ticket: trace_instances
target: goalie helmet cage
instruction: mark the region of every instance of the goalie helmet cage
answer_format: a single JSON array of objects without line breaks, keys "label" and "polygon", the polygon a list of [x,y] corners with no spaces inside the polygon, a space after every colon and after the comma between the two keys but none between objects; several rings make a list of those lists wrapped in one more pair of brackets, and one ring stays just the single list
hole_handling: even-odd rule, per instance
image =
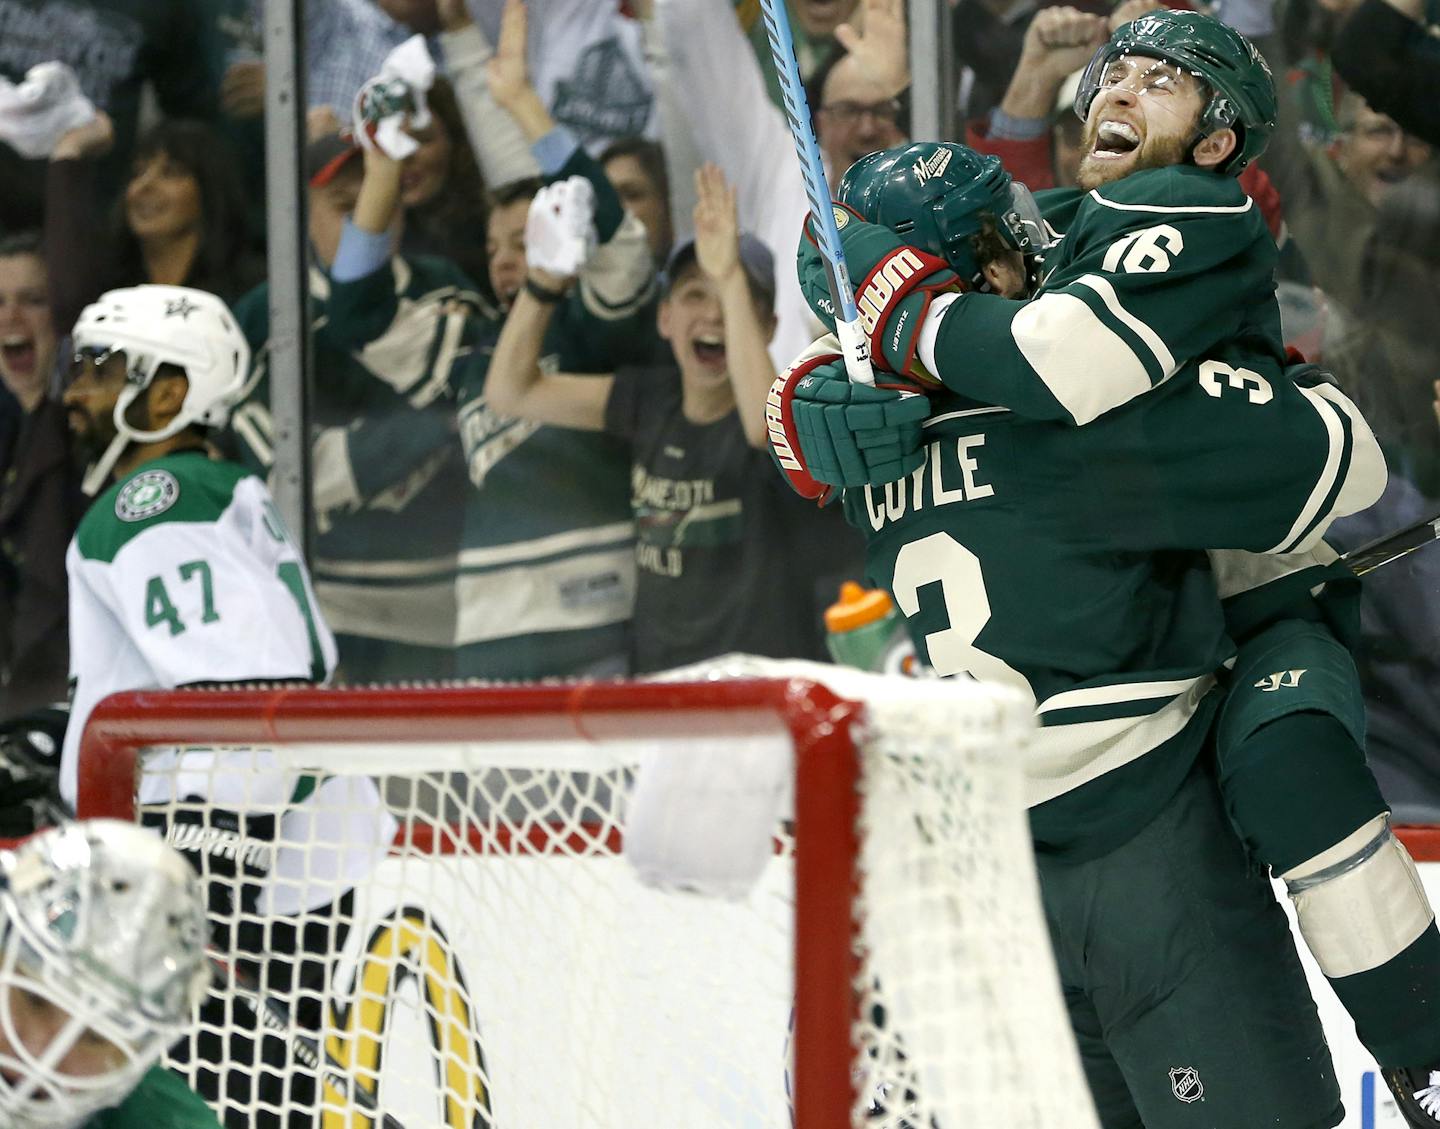
[{"label": "goalie helmet cage", "polygon": [[[1029,703],[1011,691],[978,685],[886,679],[809,664],[748,661],[667,681],[504,686],[270,687],[131,692],[110,697],[93,712],[80,749],[78,813],[164,824],[179,847],[207,847],[196,859],[211,884],[212,945],[224,975],[200,1028],[219,1026],[206,1051],[182,1044],[171,1065],[194,1072],[194,1056],[253,1080],[225,1098],[228,1124],[416,1129],[619,1129],[623,1126],[915,1129],[1089,1129],[1096,1124],[1064,1012],[1038,894],[1015,751],[1034,724]],[[626,794],[650,757],[723,756],[765,746],[793,757],[793,816],[776,823],[770,860],[748,897],[730,900],[647,888],[622,859]],[[231,1060],[256,979],[291,1034],[289,1049]],[[301,1043],[327,1056],[318,1099],[296,1078],[315,1077]],[[366,807],[367,777],[378,780],[393,820]],[[303,928],[310,976],[287,958]]]}]

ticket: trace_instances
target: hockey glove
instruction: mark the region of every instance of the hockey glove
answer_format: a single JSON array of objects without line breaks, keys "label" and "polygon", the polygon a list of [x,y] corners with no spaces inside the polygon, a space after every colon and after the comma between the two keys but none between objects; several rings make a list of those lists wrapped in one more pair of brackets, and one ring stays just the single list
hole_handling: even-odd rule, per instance
[{"label": "hockey glove", "polygon": [[804,357],[775,380],[767,400],[767,423],[773,456],[798,494],[825,503],[831,499],[834,487],[850,488],[888,483],[913,472],[924,460],[920,429],[930,410],[927,397],[898,386],[871,386],[849,383],[843,361],[834,352]]},{"label": "hockey glove", "polygon": [[0,838],[20,838],[55,824],[68,816],[59,792],[59,762],[68,716],[68,710],[48,706],[0,724]]},{"label": "hockey glove", "polygon": [[[844,205],[835,204],[835,215],[848,270],[855,285],[860,321],[871,342],[872,357],[877,364],[891,372],[908,376],[929,377],[915,359],[921,326],[932,301],[941,292],[964,289],[964,283],[942,259],[908,245],[888,227],[865,222]],[[833,329],[835,318],[823,261],[807,216],[797,255],[797,268],[803,295],[822,321]]]}]

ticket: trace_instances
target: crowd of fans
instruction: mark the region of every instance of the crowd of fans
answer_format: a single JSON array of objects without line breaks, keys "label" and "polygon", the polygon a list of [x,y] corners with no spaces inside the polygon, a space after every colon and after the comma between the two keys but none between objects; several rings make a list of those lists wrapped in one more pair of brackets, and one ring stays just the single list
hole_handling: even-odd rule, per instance
[{"label": "crowd of fans", "polygon": [[[863,567],[860,541],[839,516],[793,497],[764,452],[761,389],[818,333],[791,267],[806,201],[754,0],[310,0],[304,6],[310,278],[313,572],[320,605],[339,638],[342,680],[635,675],[736,650],[823,659],[822,609]],[[264,227],[262,34],[255,0],[0,0],[0,74],[16,89],[43,64],[64,63],[74,81],[48,101],[0,100],[0,719],[65,696],[64,548],[86,503],[60,400],[69,354],[65,339],[80,309],[106,288],[152,281],[205,288],[229,301],[253,346],[252,379],[216,447],[265,473],[273,466]],[[1440,189],[1432,145],[1440,143],[1440,5],[1431,0],[1220,0],[1216,13],[1260,43],[1276,75],[1283,109],[1267,153],[1243,178],[1282,249],[1279,289],[1288,342],[1332,369],[1386,446],[1393,482],[1381,504],[1336,529],[1345,549],[1428,515],[1440,496]],[[1154,6],[1149,0],[1040,6],[1033,0],[952,0],[958,113],[947,135],[998,155],[1032,189],[1074,183],[1080,123],[1072,111],[1078,71],[1114,26]],[[1393,564],[1368,586],[1366,661],[1373,758],[1401,814],[1440,816],[1440,549]],[[798,53],[831,181],[861,155],[908,139],[910,85],[904,0],[789,0]],[[416,34],[437,66],[425,125],[410,121],[413,151],[399,161],[350,135],[355,94]],[[593,193],[597,244],[574,279],[539,286],[526,260],[527,217],[542,186],[579,177]],[[558,374],[583,411],[520,392]]]}]

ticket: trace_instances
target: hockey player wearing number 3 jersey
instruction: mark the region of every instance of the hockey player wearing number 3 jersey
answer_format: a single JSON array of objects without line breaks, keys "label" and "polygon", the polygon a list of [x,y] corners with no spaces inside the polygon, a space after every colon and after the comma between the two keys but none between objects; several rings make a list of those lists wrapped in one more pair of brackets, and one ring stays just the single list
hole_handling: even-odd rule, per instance
[{"label": "hockey player wearing number 3 jersey", "polygon": [[[892,370],[940,377],[947,387],[926,407],[813,381],[794,397],[793,430],[828,482],[849,486],[847,509],[870,534],[874,579],[889,582],[934,662],[1029,685],[1053,734],[1099,720],[1076,711],[1097,690],[1072,683],[1101,649],[1123,657],[1125,632],[1167,607],[1147,662],[1162,668],[1196,647],[1214,595],[1195,590],[1193,608],[1165,568],[1205,568],[1157,558],[1165,599],[1132,588],[1110,612],[1077,556],[1049,582],[1068,606],[1056,621],[1018,629],[1006,592],[1046,573],[1044,549],[1005,558],[1002,545],[1019,546],[1027,479],[1070,515],[1031,527],[1032,536],[1115,550],[1229,546],[1280,551],[1315,542],[1326,520],[1365,505],[1363,460],[1374,444],[1349,402],[1302,371],[1281,375],[1272,288],[1273,248],[1249,201],[1223,175],[1259,153],[1267,127],[1268,74],[1241,37],[1194,13],[1155,13],[1121,29],[1097,55],[1081,91],[1090,119],[1092,192],[1041,194],[1066,236],[1049,254],[1037,298],[1023,303],[1026,233],[1001,185],[964,185],[968,149],[925,145],[864,159],[846,176],[839,197],[929,255],[915,287],[880,296],[872,310],[874,350]],[[1339,569],[1299,569],[1294,558],[1215,554],[1215,574],[1231,599],[1228,630],[1245,641],[1217,724],[1218,770],[1229,816],[1253,854],[1289,883],[1306,940],[1357,1022],[1411,1125],[1436,1125],[1428,1065],[1437,1062],[1437,938],[1432,913],[1363,760],[1363,711],[1351,662],[1308,599],[1309,588],[1328,581],[1332,611],[1355,581]],[[1095,820],[1163,802],[1167,759],[1202,734],[1220,696],[1207,693],[1180,735],[1157,742],[1141,735],[1182,699],[1139,701],[1129,677],[1106,670],[1112,724],[1130,697],[1139,721],[1069,786],[1060,778],[1032,814],[1042,852],[1059,827],[1094,838]],[[1145,1037],[1101,995],[1075,1014],[1090,1077],[1106,1126],[1169,1123],[1148,1107],[1144,1041],[1160,1044],[1152,1015]],[[1341,445],[1329,447],[1333,465],[1312,481],[1288,530],[1269,525],[1285,513],[1285,476],[1273,460],[1283,451],[1291,475],[1306,461],[1307,402]],[[1253,1098],[1235,1107],[1236,1124],[1322,1125],[1323,1103],[1272,1107],[1259,1076]],[[845,244],[862,296],[890,259],[883,234],[856,223]],[[1061,966],[1083,967],[1086,937],[1056,929]],[[1162,127],[1174,106],[1201,117],[1178,136]],[[817,413],[831,437],[854,431],[856,444],[815,442]],[[928,582],[945,578],[943,606],[919,596]],[[1241,1007],[1232,1018],[1242,1040],[1257,1012]],[[954,548],[939,560],[946,537],[976,558],[968,571]],[[885,195],[887,171],[900,183],[913,160],[908,188]],[[947,438],[965,431],[952,472]],[[954,590],[951,580],[971,574],[984,587]],[[1183,1071],[1172,1101],[1196,1094]],[[941,497],[973,503],[945,516]],[[975,289],[956,297],[942,291],[961,280]],[[812,271],[810,289],[823,316],[825,303]],[[1015,512],[1010,533],[995,509]],[[1250,540],[1274,527],[1274,544]],[[945,180],[964,186],[947,200]],[[1190,1020],[1198,1047],[1204,1024]],[[1205,1098],[1226,1100],[1213,1083]]]},{"label": "hockey player wearing number 3 jersey", "polygon": [[[249,349],[228,308],[213,294],[181,287],[147,285],[108,292],[83,311],[72,333],[76,353],[65,401],[76,437],[96,454],[91,486],[115,479],[95,500],[69,546],[72,708],[61,761],[61,797],[76,805],[78,750],[87,719],[100,700],[117,691],[258,680],[325,681],[335,665],[335,640],[317,612],[309,577],[262,481],[237,465],[209,458],[206,431],[221,425],[248,372]],[[241,971],[255,978],[262,967],[272,992],[306,992],[293,1006],[302,1026],[318,1027],[330,949],[344,940],[334,935],[315,959],[287,918],[304,910],[325,931],[327,917],[344,909],[336,893],[359,880],[384,854],[396,827],[369,777],[312,778],[280,766],[266,750],[185,750],[158,751],[147,758],[138,790],[146,821],[162,826],[205,878],[218,947],[241,954]],[[207,1021],[237,1033],[228,1048],[197,1042],[200,1058],[226,1054],[225,1097],[246,1105],[252,1089],[263,1100],[307,1118],[315,1080],[292,1070],[279,1039],[264,1038],[260,1065],[237,1008],[232,1016],[207,1014]],[[237,1127],[276,1124],[279,1118],[262,1108],[254,1114],[231,1107]],[[215,1084],[215,1072],[200,1071],[202,1087]],[[326,850],[327,837],[347,844]]]}]

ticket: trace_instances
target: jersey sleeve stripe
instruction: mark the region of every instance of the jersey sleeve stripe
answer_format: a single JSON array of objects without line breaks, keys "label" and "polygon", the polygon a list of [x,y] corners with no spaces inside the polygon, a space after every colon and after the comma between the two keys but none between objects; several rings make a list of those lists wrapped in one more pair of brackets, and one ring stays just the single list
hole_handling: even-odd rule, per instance
[{"label": "jersey sleeve stripe", "polygon": [[1351,442],[1349,464],[1340,482],[1340,488],[1327,512],[1331,519],[1359,512],[1376,502],[1384,491],[1388,477],[1384,454],[1373,432],[1355,404],[1339,389],[1329,384],[1322,384],[1311,389],[1316,395],[1336,406],[1346,423]]},{"label": "jersey sleeve stripe", "polygon": [[1024,765],[1026,807],[1033,807],[1074,790],[1091,781],[1151,753],[1184,729],[1215,682],[1213,674],[1195,680],[1189,688],[1142,716],[1129,716],[1042,725],[1027,744]]},{"label": "jersey sleeve stripe", "polygon": [[1092,190],[1090,194],[1092,199],[1103,206],[1120,211],[1171,214],[1201,213],[1206,214],[1238,214],[1248,212],[1254,205],[1254,200],[1247,196],[1243,204],[1227,206],[1166,206],[1142,204],[1126,204],[1110,200],[1101,195],[1098,190]]},{"label": "jersey sleeve stripe", "polygon": [[1152,386],[1151,377],[1140,357],[1114,330],[1107,326],[1085,300],[1073,294],[1058,291],[1033,300],[1015,315],[1010,328],[1018,350],[1061,407],[1071,415],[1077,425],[1084,425],[1113,408],[1147,392]]},{"label": "jersey sleeve stripe", "polygon": [[1076,280],[1076,284],[1090,289],[1100,297],[1111,314],[1139,338],[1153,357],[1161,373],[1160,379],[1154,383],[1161,383],[1173,376],[1178,367],[1174,357],[1161,337],[1146,323],[1125,309],[1121,303],[1112,283],[1101,275],[1087,274]]},{"label": "jersey sleeve stripe", "polygon": [[1336,408],[1310,388],[1299,388],[1300,392],[1317,412],[1327,435],[1328,447],[1325,463],[1305,503],[1285,537],[1268,551],[1272,553],[1296,552],[1306,547],[1307,535],[1312,531],[1323,512],[1323,503],[1335,494],[1348,445],[1348,435]]},{"label": "jersey sleeve stripe", "polygon": [[1156,699],[1170,699],[1195,687],[1201,680],[1201,676],[1188,678],[1144,683],[1130,682],[1104,686],[1084,687],[1053,695],[1040,703],[1036,708],[1037,714],[1042,715],[1055,711],[1132,702],[1144,702]]},{"label": "jersey sleeve stripe", "polygon": [[268,468],[274,463],[274,454],[270,436],[274,430],[268,407],[258,402],[248,402],[232,414],[230,427],[248,448],[260,465]]}]

